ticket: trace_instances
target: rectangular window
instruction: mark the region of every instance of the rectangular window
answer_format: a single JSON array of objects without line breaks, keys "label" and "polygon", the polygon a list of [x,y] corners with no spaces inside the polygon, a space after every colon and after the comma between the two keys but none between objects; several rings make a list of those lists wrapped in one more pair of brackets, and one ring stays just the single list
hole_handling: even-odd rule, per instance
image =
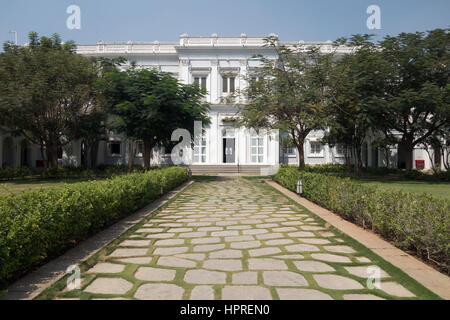
[{"label": "rectangular window", "polygon": [[201,141],[199,141],[200,139],[196,139],[194,146],[194,162],[197,163],[205,163],[206,161],[206,144],[207,146],[206,140],[206,136],[204,135],[201,137]]},{"label": "rectangular window", "polygon": [[207,88],[206,83],[207,85],[206,77],[194,77],[194,83],[200,88],[204,90],[208,89]]},{"label": "rectangular window", "polygon": [[223,77],[223,92],[226,93],[228,92],[228,79],[227,77]]},{"label": "rectangular window", "polygon": [[322,149],[322,145],[318,143],[311,143],[310,146],[310,153],[316,155],[322,154],[321,153]]},{"label": "rectangular window", "polygon": [[253,163],[262,163],[264,158],[264,138],[255,136],[251,138],[251,158]]},{"label": "rectangular window", "polygon": [[235,83],[236,78],[234,77],[222,77],[222,81],[223,91],[225,93],[234,92],[235,90]]},{"label": "rectangular window", "polygon": [[110,154],[113,155],[120,155],[121,153],[121,143],[119,142],[110,142],[109,147],[110,145]]},{"label": "rectangular window", "polygon": [[144,144],[142,142],[138,142],[140,143],[137,143],[137,147],[136,154],[138,157],[142,157],[143,156],[144,148]]}]

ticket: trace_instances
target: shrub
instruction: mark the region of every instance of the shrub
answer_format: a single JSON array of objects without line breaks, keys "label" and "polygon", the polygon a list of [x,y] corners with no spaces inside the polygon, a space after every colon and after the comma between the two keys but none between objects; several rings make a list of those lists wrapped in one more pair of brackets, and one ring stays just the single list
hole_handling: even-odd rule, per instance
[{"label": "shrub", "polygon": [[10,180],[16,178],[23,178],[30,175],[34,174],[33,170],[30,168],[25,167],[17,168],[10,167],[6,167],[4,168],[0,168],[0,180]]},{"label": "shrub", "polygon": [[111,178],[105,181],[95,181],[76,183],[53,189],[48,189],[28,192],[20,195],[0,197],[0,283],[5,284],[13,275],[22,273],[28,270],[35,264],[48,257],[55,256],[75,243],[98,231],[119,218],[132,213],[188,179],[187,171],[180,167],[170,167],[164,169],[154,170],[141,173],[134,173]]},{"label": "shrub", "polygon": [[406,249],[412,249],[423,259],[433,261],[443,272],[450,273],[450,201],[443,199],[437,199],[430,195],[419,195],[410,193],[381,190],[371,186],[363,186],[349,179],[302,171],[292,167],[282,167],[273,178],[283,186],[295,192],[297,181],[302,178],[304,197],[328,209],[337,213],[346,219],[356,223],[366,228],[370,228],[385,238]]}]

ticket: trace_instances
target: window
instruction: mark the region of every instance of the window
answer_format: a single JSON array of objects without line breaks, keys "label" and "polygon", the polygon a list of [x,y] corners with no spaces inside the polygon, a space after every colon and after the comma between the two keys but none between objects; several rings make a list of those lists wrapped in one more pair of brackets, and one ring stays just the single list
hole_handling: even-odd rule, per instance
[{"label": "window", "polygon": [[112,155],[120,155],[121,153],[121,143],[117,141],[114,141],[109,143],[110,153]]},{"label": "window", "polygon": [[202,137],[197,139],[196,140],[194,146],[194,162],[197,163],[205,163],[206,161],[206,137],[203,132],[203,134]]},{"label": "window", "polygon": [[223,81],[222,80],[223,86],[223,93],[227,93],[234,92],[235,90],[235,77],[222,77]]},{"label": "window", "polygon": [[197,76],[199,77],[194,77],[194,83],[202,89],[205,90],[207,90],[207,85],[206,76],[201,76],[203,77]]},{"label": "window", "polygon": [[296,147],[291,145],[286,148],[286,153],[290,155],[294,155],[296,151]]},{"label": "window", "polygon": [[322,145],[318,143],[310,143],[310,153],[313,155],[320,155],[322,151]]},{"label": "window", "polygon": [[252,136],[251,141],[251,158],[253,163],[262,163],[264,158],[264,138],[262,137],[256,136]]}]

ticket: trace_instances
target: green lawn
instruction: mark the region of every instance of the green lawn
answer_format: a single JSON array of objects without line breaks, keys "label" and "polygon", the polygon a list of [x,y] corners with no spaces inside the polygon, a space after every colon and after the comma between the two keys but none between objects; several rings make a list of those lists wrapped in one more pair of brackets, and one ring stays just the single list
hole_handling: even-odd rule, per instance
[{"label": "green lawn", "polygon": [[[60,186],[64,184],[71,184],[85,181],[94,180],[94,179],[82,178],[76,178],[54,179],[42,179],[37,178],[33,179],[29,179],[6,181],[0,181],[0,195],[5,194],[17,194],[35,189],[46,188],[51,188]],[[106,180],[103,178],[95,179],[95,180]]]},{"label": "green lawn", "polygon": [[424,193],[428,193],[438,197],[445,198],[450,200],[450,182],[419,181],[413,180],[398,180],[380,177],[381,178],[375,178],[353,179],[364,185],[368,185],[375,186],[388,190],[400,190],[406,192],[411,192],[420,194]]}]

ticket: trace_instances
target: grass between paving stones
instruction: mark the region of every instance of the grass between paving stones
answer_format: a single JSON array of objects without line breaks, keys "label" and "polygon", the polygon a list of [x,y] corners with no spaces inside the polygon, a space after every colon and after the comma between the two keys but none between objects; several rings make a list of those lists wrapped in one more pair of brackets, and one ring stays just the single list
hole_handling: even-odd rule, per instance
[{"label": "grass between paving stones", "polygon": [[[387,299],[406,299],[391,296],[380,290],[371,290],[366,288],[366,279],[358,277],[347,272],[343,267],[348,266],[366,266],[377,265],[392,276],[383,280],[393,280],[402,285],[418,297],[408,299],[440,299],[438,297],[401,271],[387,262],[355,240],[329,225],[323,220],[263,181],[251,178],[249,183],[257,185],[261,192],[261,196],[253,199],[260,209],[266,205],[279,209],[287,204],[292,205],[291,209],[302,217],[300,221],[308,225],[324,227],[325,230],[308,230],[317,238],[325,239],[331,242],[323,245],[348,245],[357,252],[351,253],[328,252],[321,244],[312,244],[321,250],[312,253],[328,253],[344,256],[351,259],[351,263],[324,262],[334,268],[336,272],[323,272],[319,274],[326,274],[341,275],[357,281],[366,289],[355,290],[337,290],[327,289],[319,286],[313,277],[317,272],[298,271],[291,259],[283,259],[289,271],[303,275],[308,284],[303,288],[314,289],[327,294],[336,299],[343,299],[343,294],[352,293],[372,294]],[[82,289],[68,292],[61,292],[65,287],[67,276],[64,277],[40,295],[38,299],[65,298],[78,298],[82,299],[119,297],[133,299],[138,287],[145,283],[154,283],[154,281],[144,281],[136,279],[134,275],[138,268],[144,266],[155,266],[157,257],[153,257],[149,264],[127,264],[116,260],[122,258],[105,257],[115,250],[122,241],[128,238],[135,240],[149,239],[138,235],[131,236],[164,209],[171,205],[171,211],[158,216],[157,218],[161,218],[176,214],[180,205],[173,202],[183,196],[185,202],[196,198],[197,194],[185,195],[186,192],[197,185],[213,179],[202,179],[196,182],[171,199],[164,205],[149,216],[145,218],[125,233],[84,262],[80,267],[82,271]],[[81,291],[98,277],[120,277],[132,283],[134,287],[126,293],[121,295],[103,294],[94,294]],[[169,281],[159,281],[163,283],[172,283],[184,288],[183,299],[188,299],[195,284],[184,283],[184,271],[201,267],[201,261],[196,261],[196,268],[183,268],[156,266],[162,269],[176,270],[175,280]],[[83,273],[100,261],[112,262],[126,265],[125,269],[121,273],[107,274],[89,274]],[[226,284],[218,284],[212,285],[215,299],[222,299],[221,292],[224,287],[232,283],[232,276],[234,272],[226,271]],[[263,279],[263,271],[255,271],[257,275],[257,285],[269,289],[274,299],[280,299],[275,287],[265,285]],[[243,254],[241,261],[244,267],[240,272],[248,271],[249,248],[241,250]],[[365,264],[355,259],[361,255],[370,258],[371,262]],[[276,255],[297,254],[287,251],[284,246],[276,246],[282,251]],[[304,258],[300,261],[313,260],[310,252],[301,252]],[[333,232],[335,237],[325,237],[318,233],[326,231]],[[153,244],[160,239],[151,240],[148,255],[154,250]],[[186,237],[184,244],[191,249],[195,245],[189,244]],[[230,243],[226,243],[224,249],[230,249]],[[167,232],[170,227],[164,227],[163,232]],[[271,255],[257,257],[268,259]],[[224,201],[230,197],[219,197]],[[238,202],[242,201],[248,197],[244,196]],[[304,221],[312,218],[314,221]],[[284,239],[291,238],[284,235]],[[172,238],[178,238],[178,234]],[[342,238],[343,242],[337,240]],[[280,286],[276,288],[284,288]]]},{"label": "grass between paving stones", "polygon": [[[124,272],[126,276],[127,267],[126,269],[120,273],[108,274],[86,274],[85,272],[99,262],[103,261],[108,262],[114,258],[104,258],[115,250],[122,241],[126,239],[150,220],[156,216],[164,209],[174,202],[179,196],[194,185],[192,183],[182,191],[178,193],[135,225],[130,228],[117,238],[88,258],[78,266],[80,269],[82,276],[81,288],[60,294],[60,298],[72,298],[76,297],[88,299],[92,294],[81,292],[99,275],[107,275],[110,277],[121,277]],[[54,298],[66,288],[67,280],[71,275],[67,274],[39,294],[35,299],[38,300],[49,300]],[[138,265],[128,264],[137,268],[140,266],[150,266],[156,261],[154,256],[148,265]],[[103,296],[109,298],[116,296],[119,297],[123,297],[126,295],[113,295],[109,294],[105,295],[95,294],[95,296]],[[134,285],[132,289],[134,295],[136,285]],[[148,240],[148,238],[140,237],[141,240]],[[126,265],[126,263],[116,261],[119,263]],[[136,281],[133,277],[132,283]]]},{"label": "grass between paving stones", "polygon": [[[381,288],[383,282],[394,280],[416,295],[416,297],[410,298],[401,298],[389,295],[381,290],[375,289],[363,289],[358,292],[355,290],[340,290],[338,295],[335,291],[320,287],[320,290],[331,295],[334,298],[340,299],[345,293],[367,293],[377,295],[383,298],[390,299],[401,299],[414,300],[418,299],[433,300],[438,300],[442,299],[398,268],[382,258],[353,238],[343,233],[338,229],[330,225],[324,220],[288,197],[278,190],[265,183],[264,187],[273,191],[284,197],[292,204],[296,206],[320,223],[320,225],[325,227],[330,231],[339,236],[345,242],[337,242],[334,238],[332,245],[341,245],[346,244],[353,248],[357,251],[352,254],[342,254],[334,251],[333,254],[347,256],[351,257],[353,263],[338,263],[326,261],[326,263],[336,269],[338,275],[344,275],[357,281],[366,287],[366,279],[358,277],[349,273],[344,267],[347,266],[371,266],[375,265],[387,272],[391,277],[381,279]],[[309,283],[315,283],[311,272],[302,271],[302,273],[307,279]],[[354,258],[364,256],[372,261],[366,263],[358,261]],[[310,253],[302,253],[306,259],[307,255],[311,258]],[[328,274],[335,274],[332,271]]]}]

